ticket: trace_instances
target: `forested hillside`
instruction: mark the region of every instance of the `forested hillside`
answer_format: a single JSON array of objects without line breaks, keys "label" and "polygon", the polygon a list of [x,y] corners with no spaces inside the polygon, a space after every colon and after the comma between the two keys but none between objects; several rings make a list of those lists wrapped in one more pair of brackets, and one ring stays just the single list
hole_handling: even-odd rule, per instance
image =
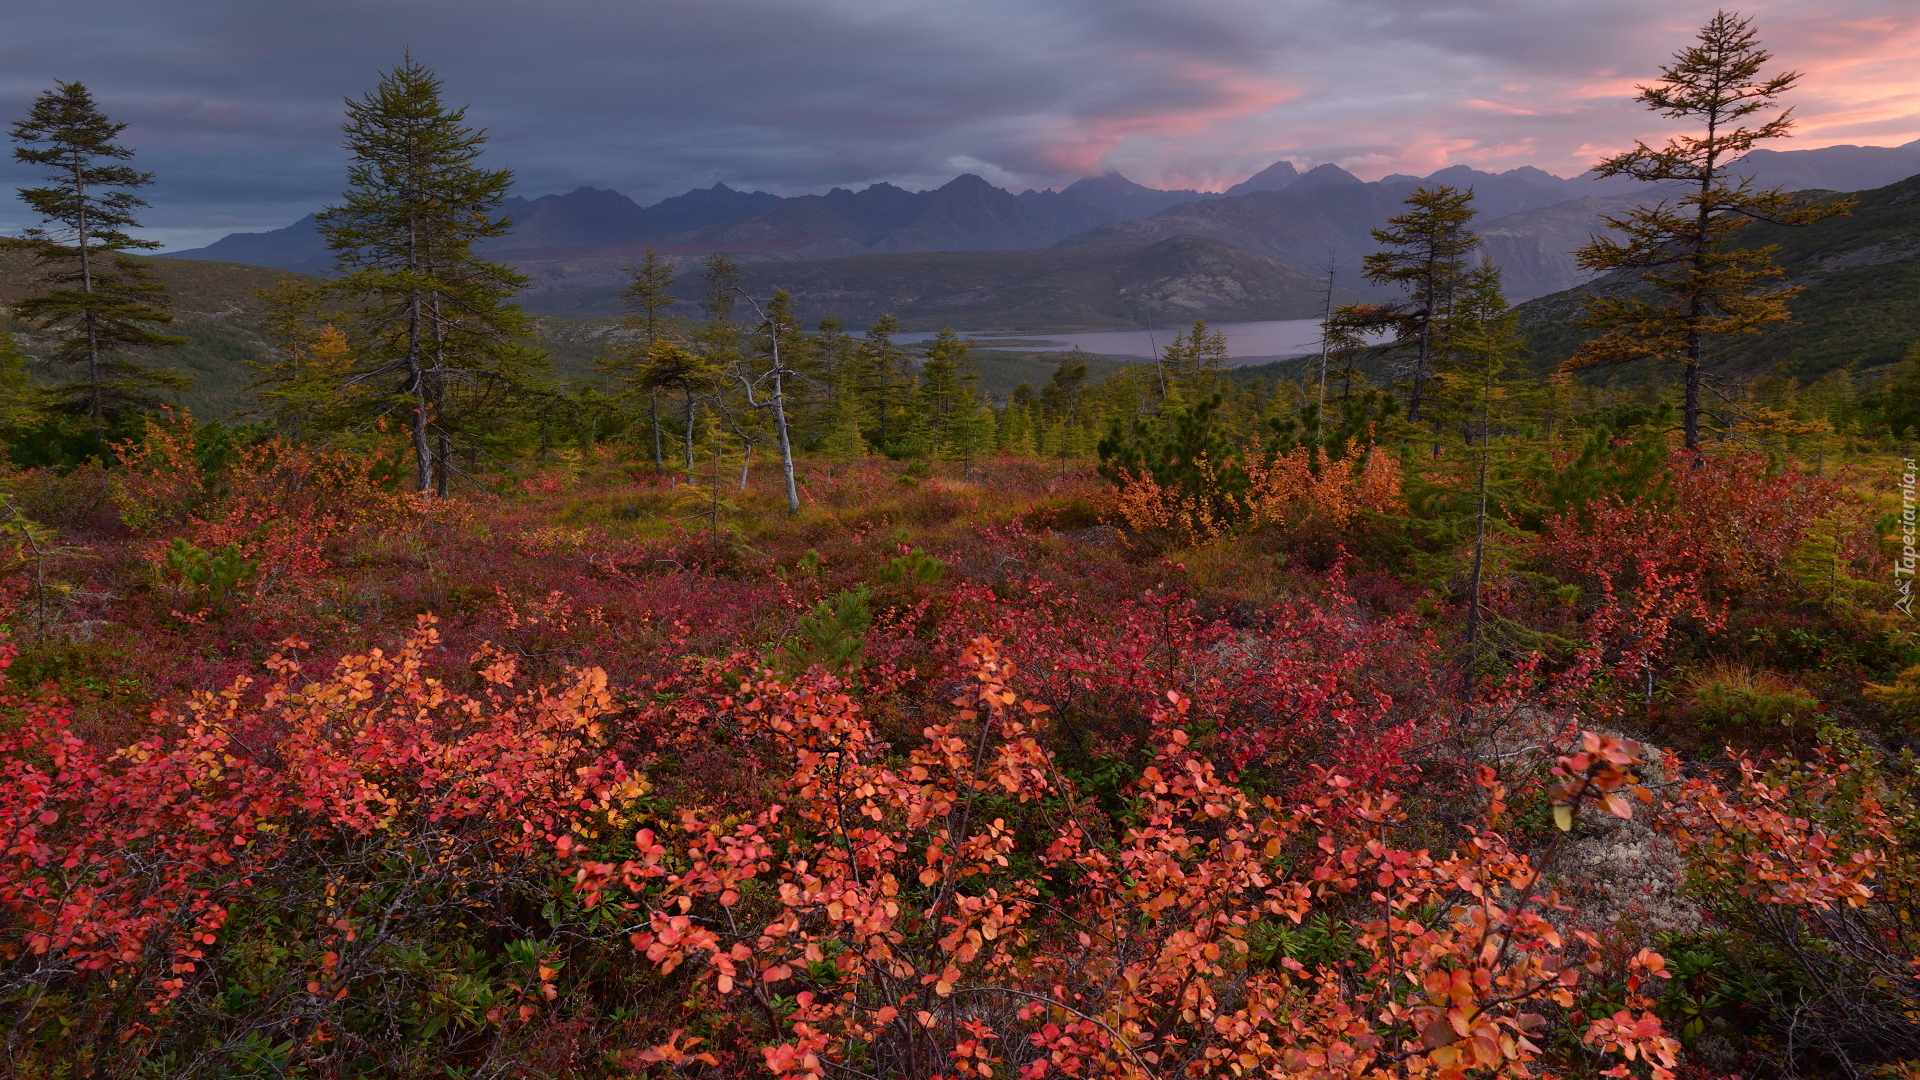
[{"label": "forested hillside", "polygon": [[[255,293],[290,275],[283,272],[240,264],[155,260],[152,264],[156,277],[170,289],[175,299],[173,332],[189,339],[185,345],[165,350],[155,358],[162,364],[192,378],[192,388],[178,400],[204,418],[224,418],[247,409],[253,400],[244,388],[256,375],[247,365],[264,361],[272,349],[263,333],[262,317],[267,305]],[[18,299],[39,289],[31,257],[21,250],[0,247],[0,302]],[[14,319],[5,323],[30,357],[43,358],[51,343]],[[60,375],[43,365],[35,374],[42,381],[55,381]]]}]

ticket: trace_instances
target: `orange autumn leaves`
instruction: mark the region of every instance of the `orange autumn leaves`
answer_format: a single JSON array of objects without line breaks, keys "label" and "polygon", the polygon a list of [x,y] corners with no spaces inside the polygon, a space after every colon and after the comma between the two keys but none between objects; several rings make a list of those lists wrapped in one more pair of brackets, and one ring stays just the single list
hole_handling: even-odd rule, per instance
[{"label": "orange autumn leaves", "polygon": [[[1046,748],[1051,712],[1013,690],[1017,673],[995,642],[977,637],[961,650],[952,706],[905,749],[887,744],[848,685],[819,671],[795,681],[717,682],[621,715],[602,672],[585,668],[555,686],[519,690],[516,661],[490,648],[472,658],[477,691],[460,692],[425,673],[436,631],[426,619],[399,650],[350,656],[303,684],[296,641],[285,643],[262,695],[244,684],[195,698],[164,736],[103,753],[70,733],[56,705],[33,705],[7,743],[0,892],[14,953],[89,977],[138,983],[150,1010],[164,1010],[226,940],[231,907],[295,840],[381,838],[418,874],[458,880],[509,872],[564,879],[590,922],[664,979],[699,1020],[630,1057],[641,1065],[711,1066],[746,1046],[772,1075],[815,1080],[849,1064],[877,1075],[927,1077],[1517,1077],[1541,1074],[1572,1037],[1604,1074],[1667,1076],[1679,1049],[1651,1009],[1664,960],[1570,925],[1537,860],[1511,846],[1506,789],[1489,768],[1477,780],[1485,811],[1450,852],[1405,846],[1408,817],[1399,797],[1327,771],[1296,801],[1254,797],[1219,772],[1190,735],[1192,702],[1168,691],[1152,711],[1152,759],[1125,790],[1122,816],[1096,809]],[[1818,907],[1872,903],[1886,820],[1873,798],[1846,797],[1866,829],[1842,842],[1750,767],[1734,791],[1690,780],[1667,823],[1699,869],[1772,904]],[[728,747],[764,769],[772,797],[753,807],[643,807],[650,785],[616,749],[623,722],[656,728],[667,745]],[[1559,762],[1547,797],[1576,816],[1586,805],[1624,818],[1640,799],[1639,746],[1591,733]],[[345,879],[302,979],[316,1001],[350,997],[372,925]],[[540,1024],[556,1003],[566,958],[541,952],[488,1015],[490,1024]],[[1828,768],[1793,798],[1843,793],[1846,771]],[[1595,1013],[1592,994],[1624,974],[1626,991]],[[1310,929],[1339,947],[1314,948]]]},{"label": "orange autumn leaves", "polygon": [[1286,523],[1319,514],[1335,524],[1344,524],[1363,511],[1384,512],[1400,506],[1401,477],[1398,463],[1387,453],[1372,450],[1356,468],[1344,463],[1319,464],[1305,447],[1269,457],[1261,454],[1257,446],[1234,469],[1244,473],[1246,485],[1225,483],[1221,464],[1204,457],[1197,463],[1202,481],[1192,492],[1159,484],[1149,474],[1126,475],[1108,498],[1111,517],[1135,533],[1164,533],[1186,544],[1200,544],[1236,529]]},{"label": "orange autumn leaves", "polygon": [[[576,862],[575,887],[589,905],[625,904],[639,922],[631,941],[661,973],[689,968],[708,1017],[774,1033],[762,1061],[774,1075],[812,1080],[832,1074],[827,1062],[856,1062],[877,1076],[1523,1076],[1538,1065],[1544,1012],[1571,1010],[1583,978],[1602,972],[1602,943],[1591,934],[1558,930],[1541,872],[1497,831],[1504,793],[1489,772],[1481,779],[1490,805],[1488,823],[1448,856],[1393,845],[1404,816],[1397,799],[1325,774],[1319,795],[1298,806],[1251,798],[1194,751],[1185,727],[1188,701],[1170,692],[1155,713],[1155,759],[1131,788],[1132,824],[1114,836],[1036,740],[1047,712],[1011,691],[1012,668],[992,641],[975,639],[960,658],[970,678],[949,722],[931,724],[904,760],[889,754],[858,706],[831,676],[745,684],[733,695],[661,707],[659,721],[726,727],[783,775],[776,805],[734,821],[686,808],[672,838],[643,829],[632,860]],[[1678,1051],[1636,991],[1619,1011],[1583,1032],[1593,1051],[1664,1074]],[[1592,760],[1564,759],[1565,797],[1575,807],[1632,784],[1635,749],[1597,737]],[[1276,948],[1274,932],[1322,912],[1352,929],[1352,954],[1337,962]],[[680,1032],[649,1060],[686,1060]],[[1643,951],[1633,970],[1659,976],[1662,961]]]}]

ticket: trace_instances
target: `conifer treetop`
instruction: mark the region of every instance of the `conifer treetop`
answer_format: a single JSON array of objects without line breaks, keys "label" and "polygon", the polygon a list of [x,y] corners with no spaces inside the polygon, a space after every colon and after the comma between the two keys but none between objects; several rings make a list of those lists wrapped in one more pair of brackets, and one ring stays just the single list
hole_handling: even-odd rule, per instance
[{"label": "conifer treetop", "polygon": [[119,163],[133,158],[134,151],[114,141],[128,125],[110,119],[99,109],[90,91],[80,82],[57,82],[55,88],[38,96],[26,117],[12,124],[15,160],[45,168],[51,186],[19,189],[19,197],[32,210],[57,227],[27,229],[25,239],[66,249],[80,243],[94,250],[155,249],[161,244],[131,237],[124,230],[138,225],[132,211],[149,205],[130,190],[153,184],[153,174]]},{"label": "conifer treetop", "polygon": [[1757,127],[1740,126],[1737,121],[1779,107],[1778,99],[1801,79],[1800,72],[1785,72],[1764,78],[1760,73],[1773,55],[1759,46],[1752,19],[1720,10],[1700,31],[1694,44],[1675,52],[1673,62],[1662,67],[1660,82],[1638,86],[1637,101],[1671,119],[1703,118],[1707,124],[1705,135],[1678,135],[1657,151],[1638,141],[1634,149],[1601,162],[1594,170],[1603,176],[1626,175],[1645,180],[1700,180],[1720,162],[1746,152],[1761,141],[1788,136],[1793,123],[1790,106]]}]

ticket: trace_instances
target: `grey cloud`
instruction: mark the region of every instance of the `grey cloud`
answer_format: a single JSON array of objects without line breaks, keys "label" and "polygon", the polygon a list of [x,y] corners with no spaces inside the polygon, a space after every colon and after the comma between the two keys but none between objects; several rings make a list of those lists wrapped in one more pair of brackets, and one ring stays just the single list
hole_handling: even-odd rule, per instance
[{"label": "grey cloud", "polygon": [[[236,229],[280,226],[336,194],[345,169],[338,132],[340,98],[362,92],[408,48],[442,75],[450,101],[472,103],[470,118],[493,133],[492,161],[513,167],[529,195],[594,183],[650,200],[718,181],[790,194],[888,180],[914,187],[944,182],[963,164],[1012,186],[1064,184],[1081,168],[1118,167],[1145,182],[1230,184],[1279,156],[1338,161],[1364,173],[1433,167],[1453,160],[1577,169],[1578,148],[1656,132],[1660,126],[1625,100],[1575,98],[1574,88],[1618,73],[1644,78],[1714,7],[1694,0],[1111,0],[638,0],[327,0],[70,0],[10,14],[0,44],[0,117],[17,116],[55,77],[86,80],[160,179],[147,220],[158,236],[187,244]],[[1814,0],[1780,0],[1762,11],[1762,24],[1806,15]],[[1850,9],[1912,20],[1901,0],[1853,0]],[[22,225],[18,207],[0,198],[0,231]],[[10,162],[0,166],[0,184],[28,179]]]}]

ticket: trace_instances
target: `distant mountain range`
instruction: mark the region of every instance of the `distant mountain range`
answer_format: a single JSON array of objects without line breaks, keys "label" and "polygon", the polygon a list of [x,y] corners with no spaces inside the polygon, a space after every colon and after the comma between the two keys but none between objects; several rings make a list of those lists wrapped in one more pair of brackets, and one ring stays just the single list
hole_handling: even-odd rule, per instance
[{"label": "distant mountain range", "polygon": [[[643,207],[619,192],[585,187],[563,195],[508,199],[503,209],[516,225],[511,235],[488,243],[488,251],[517,263],[543,264],[601,257],[623,263],[634,253],[650,248],[666,255],[701,256],[718,251],[759,259],[818,259],[860,254],[1038,248],[1106,222],[1144,217],[1176,204],[1221,196],[1189,190],[1165,191],[1144,187],[1115,174],[1083,179],[1060,191],[1025,191],[1016,196],[968,173],[937,189],[913,192],[883,182],[857,192],[837,187],[826,194],[784,198],[763,192],[740,192],[718,184]],[[309,216],[288,227],[264,233],[234,233],[204,248],[166,253],[166,257],[238,262],[303,272],[323,272],[333,261]],[[1284,163],[1262,174],[1273,185],[1291,179],[1292,167]]]},{"label": "distant mountain range", "polygon": [[[1448,184],[1473,188],[1487,254],[1506,269],[1509,294],[1518,300],[1563,290],[1586,280],[1569,253],[1602,227],[1601,218],[1657,194],[1632,181],[1583,175],[1568,180],[1529,166],[1495,174],[1457,165],[1423,177],[1396,174],[1368,183],[1329,163],[1302,173],[1283,160],[1221,194],[1147,188],[1116,174],[1081,179],[1061,190],[1009,192],[969,173],[933,190],[913,192],[888,184],[789,198],[714,185],[643,207],[619,192],[585,187],[563,195],[510,199],[504,209],[515,221],[513,234],[488,243],[488,251],[534,278],[534,294],[599,289],[622,282],[624,267],[651,249],[687,264],[712,252],[727,252],[743,263],[834,260],[860,256],[1079,248],[1137,249],[1180,237],[1210,238],[1320,278],[1333,262],[1342,288],[1367,291],[1358,273],[1361,257],[1376,247],[1370,236],[1418,185]],[[1877,187],[1920,172],[1920,140],[1900,147],[1841,146],[1799,151],[1754,151],[1741,163],[1759,185],[1848,191]],[[204,248],[167,253],[166,257],[224,261],[323,274],[333,263],[309,218],[272,232],[232,234]]]}]

